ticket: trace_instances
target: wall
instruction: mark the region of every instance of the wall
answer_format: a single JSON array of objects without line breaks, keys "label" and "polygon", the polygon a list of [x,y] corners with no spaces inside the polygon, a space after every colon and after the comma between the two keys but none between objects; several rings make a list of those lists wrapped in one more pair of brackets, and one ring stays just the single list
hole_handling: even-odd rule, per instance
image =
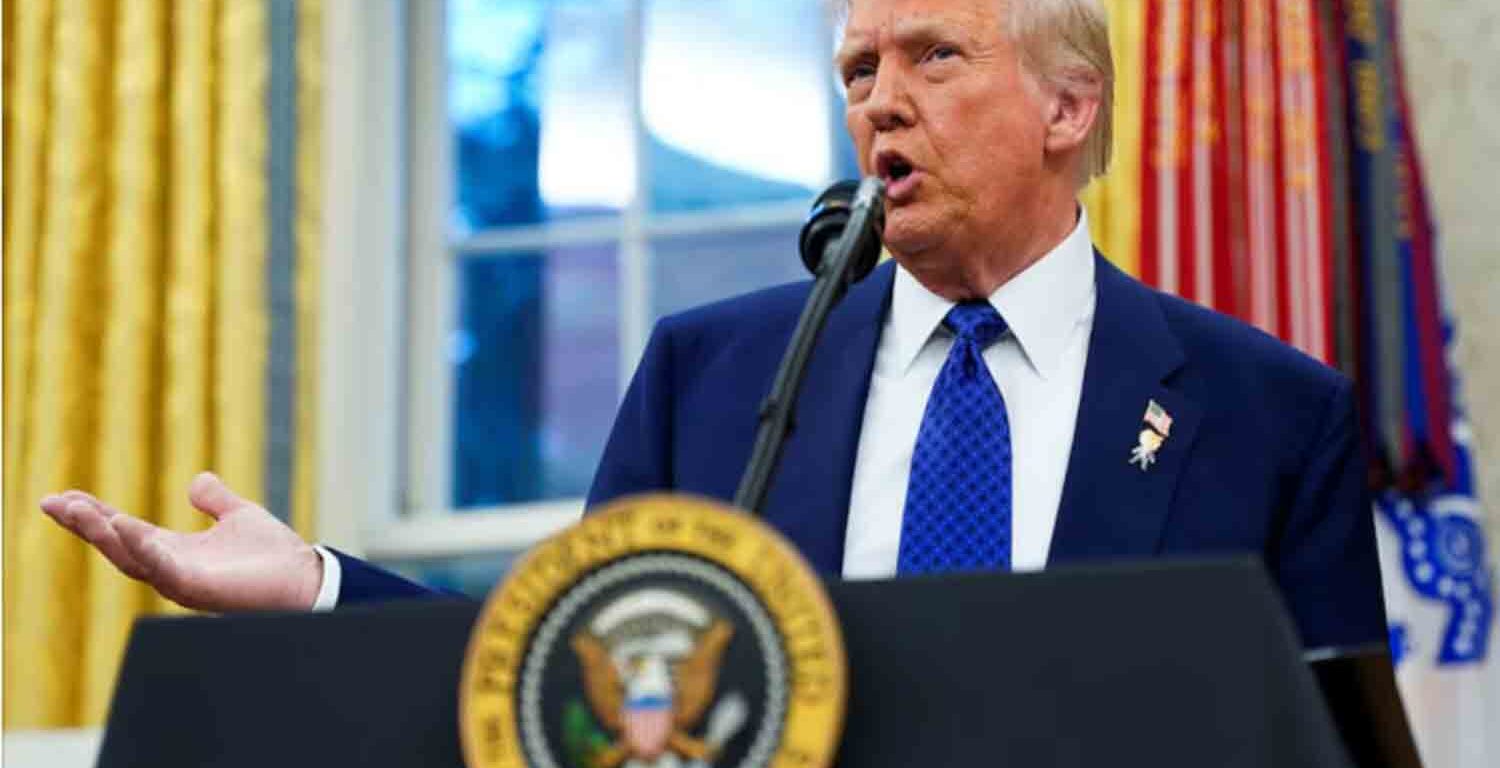
[{"label": "wall", "polygon": [[1500,564],[1500,410],[1500,257],[1500,195],[1495,187],[1500,180],[1500,5],[1491,0],[1406,0],[1400,4],[1402,41],[1417,133],[1440,237],[1440,257],[1448,301],[1460,327],[1459,362],[1475,432],[1478,481],[1482,498],[1487,501],[1492,561]]}]

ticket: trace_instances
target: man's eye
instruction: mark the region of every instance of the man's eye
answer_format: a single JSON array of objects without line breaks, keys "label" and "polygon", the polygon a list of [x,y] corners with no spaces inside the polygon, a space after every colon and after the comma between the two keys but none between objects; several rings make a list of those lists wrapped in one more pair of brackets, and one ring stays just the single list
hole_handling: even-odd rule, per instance
[{"label": "man's eye", "polygon": [[952,58],[958,56],[959,52],[956,47],[948,45],[940,45],[932,48],[929,52],[927,58],[930,60],[943,60]]},{"label": "man's eye", "polygon": [[850,67],[845,71],[844,81],[846,86],[866,78],[875,76],[875,66],[868,64],[859,64]]}]

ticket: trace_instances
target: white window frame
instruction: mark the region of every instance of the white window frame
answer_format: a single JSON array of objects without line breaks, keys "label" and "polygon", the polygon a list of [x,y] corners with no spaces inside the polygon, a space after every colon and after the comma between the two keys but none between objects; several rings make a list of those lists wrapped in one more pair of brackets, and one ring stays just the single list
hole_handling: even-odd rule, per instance
[{"label": "white window frame", "polygon": [[454,317],[454,263],[465,258],[503,258],[562,246],[617,245],[619,284],[619,379],[621,396],[637,365],[653,323],[651,239],[798,225],[806,215],[806,202],[744,205],[711,211],[648,216],[647,136],[639,103],[643,0],[628,2],[625,45],[637,162],[635,195],[618,217],[485,230],[454,241],[446,227],[452,192],[451,135],[446,112],[445,2],[441,0],[378,0],[374,2],[331,2],[325,12],[325,210],[320,447],[319,539],[378,560],[404,562],[521,551],[580,518],[584,499],[574,498],[456,510],[451,506],[453,371],[446,349]]},{"label": "white window frame", "polygon": [[324,88],[322,160],[323,233],[320,274],[318,434],[316,539],[357,554],[366,552],[370,533],[397,519],[399,492],[401,293],[404,192],[399,121],[399,76],[403,6],[401,0],[344,1],[326,3],[323,24]]}]

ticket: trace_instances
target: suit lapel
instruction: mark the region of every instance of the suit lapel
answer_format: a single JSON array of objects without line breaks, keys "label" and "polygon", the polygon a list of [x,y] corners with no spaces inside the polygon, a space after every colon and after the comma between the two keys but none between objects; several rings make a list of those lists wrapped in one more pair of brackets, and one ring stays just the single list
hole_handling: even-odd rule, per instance
[{"label": "suit lapel", "polygon": [[835,576],[841,572],[852,477],[876,350],[894,279],[894,263],[886,263],[853,288],[832,313],[811,357],[798,401],[792,434],[786,445],[765,506],[764,518],[793,539],[819,572]]},{"label": "suit lapel", "polygon": [[[1155,294],[1096,255],[1096,308],[1072,450],[1048,560],[1049,565],[1096,558],[1149,557],[1157,552],[1175,487],[1196,434],[1201,415],[1200,407],[1163,383],[1184,363],[1182,348],[1168,326]],[[1145,470],[1129,461],[1138,441],[1148,403],[1154,400],[1173,418],[1169,435],[1156,454],[1156,462]]]}]

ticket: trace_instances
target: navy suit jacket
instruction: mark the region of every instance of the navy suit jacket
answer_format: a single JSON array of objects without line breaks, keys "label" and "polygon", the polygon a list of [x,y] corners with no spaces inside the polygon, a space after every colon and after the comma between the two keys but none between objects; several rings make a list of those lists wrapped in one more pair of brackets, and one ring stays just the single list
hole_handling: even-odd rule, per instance
[{"label": "navy suit jacket", "polygon": [[[1096,560],[1253,553],[1264,558],[1308,647],[1381,641],[1386,631],[1370,504],[1351,383],[1342,375],[1240,322],[1146,287],[1096,255],[1097,303],[1074,439],[1048,562],[1049,567]],[[731,500],[752,447],[759,410],[811,286],[806,282],[753,293],[665,318],[657,325],[620,410],[588,499],[589,507],[629,494],[666,489]],[[767,497],[763,518],[791,540],[818,571],[835,578],[841,571],[853,469],[874,359],[896,269],[888,262],[855,287],[833,312],[808,366],[790,437]],[[1173,417],[1171,432],[1148,472],[1128,463],[1150,399],[1160,403]],[[365,572],[347,572],[341,603],[367,586]]]},{"label": "navy suit jacket", "polygon": [[[1345,377],[1246,324],[1147,288],[1096,256],[1097,303],[1073,445],[1049,557],[1049,566],[1104,559],[1245,553],[1262,555],[1309,646],[1381,640],[1386,633],[1370,505],[1351,384]],[[663,488],[731,500],[750,453],[760,405],[802,309],[809,283],[766,290],[669,317],[658,324],[620,411],[589,497],[590,506],[624,495]],[[810,362],[792,432],[763,510],[765,519],[792,540],[821,573],[840,574],[854,465],[871,374],[895,273],[889,263],[861,282],[835,310]],[[1152,399],[1173,415],[1171,433],[1148,472],[1128,462]]]}]

